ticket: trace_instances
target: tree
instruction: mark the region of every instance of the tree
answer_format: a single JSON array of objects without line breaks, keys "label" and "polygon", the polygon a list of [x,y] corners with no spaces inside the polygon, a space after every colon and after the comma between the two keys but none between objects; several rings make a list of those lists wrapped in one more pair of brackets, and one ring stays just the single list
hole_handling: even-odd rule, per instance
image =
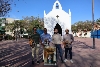
[{"label": "tree", "polygon": [[86,30],[91,31],[92,29],[92,22],[88,20],[84,21],[79,21],[72,25],[72,32],[73,30],[76,31],[80,31],[78,30],[85,31]]},{"label": "tree", "polygon": [[[16,0],[4,0],[0,0],[0,17],[3,17],[7,15],[11,9],[11,5],[15,4],[13,5],[16,6],[16,3],[13,2],[16,1]],[[21,0],[17,0],[18,1],[19,1]],[[24,1],[25,0],[23,0],[23,1]],[[18,12],[19,12],[19,11],[18,10]]]},{"label": "tree", "polygon": [[37,27],[39,29],[43,29],[44,27],[44,22],[42,17],[42,19],[40,18],[34,17],[32,16],[30,17],[26,16],[28,17],[23,17],[23,20],[16,20],[12,23],[10,23],[7,25],[6,26],[6,31],[8,29],[14,31],[16,29],[20,28],[20,32],[24,33],[23,32],[23,30],[26,29],[26,32],[31,33],[32,33],[32,31],[33,27]]},{"label": "tree", "polygon": [[100,18],[96,20],[96,22],[100,22]]},{"label": "tree", "polygon": [[72,32],[77,32],[78,30],[77,26],[73,25],[71,26],[72,28]]},{"label": "tree", "polygon": [[[26,29],[26,32],[30,32],[28,33],[32,32],[32,28],[35,27],[37,27],[39,29],[43,29],[44,27],[43,18],[41,19],[42,18],[32,17],[34,16],[28,17],[29,16],[25,17],[24,16],[23,20],[17,20],[12,23],[13,24],[8,24],[6,29],[10,29],[14,31],[14,30],[19,28],[22,29]],[[20,31],[21,33],[21,30]]]},{"label": "tree", "polygon": [[28,25],[28,29],[31,30],[32,30],[33,27],[37,27],[39,29],[43,29],[44,26],[43,21],[43,17],[42,19],[38,17],[39,18],[35,17],[32,17],[34,16],[28,17],[29,16],[23,18],[24,21],[25,19],[25,21]]},{"label": "tree", "polygon": [[5,27],[5,29],[8,33],[8,31],[13,32],[13,30],[14,24],[12,23],[7,24]]},{"label": "tree", "polygon": [[11,6],[10,2],[12,1],[8,0],[0,0],[0,17],[3,17],[7,15],[7,12],[8,14],[11,9],[11,8],[10,4]]},{"label": "tree", "polygon": [[[88,20],[84,21],[79,21],[75,23],[70,27],[72,27],[72,31],[75,31],[73,32],[81,30],[82,31],[86,31],[84,30],[90,31],[94,28],[93,27],[92,21]],[[100,18],[96,20],[95,23],[96,26],[100,26]]]},{"label": "tree", "polygon": [[22,35],[24,32],[24,31],[21,27],[20,32]]}]

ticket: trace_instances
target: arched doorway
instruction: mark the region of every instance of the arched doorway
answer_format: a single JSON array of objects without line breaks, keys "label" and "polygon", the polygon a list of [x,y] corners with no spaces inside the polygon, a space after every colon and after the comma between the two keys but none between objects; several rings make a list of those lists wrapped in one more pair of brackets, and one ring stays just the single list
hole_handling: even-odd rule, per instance
[{"label": "arched doorway", "polygon": [[61,34],[62,37],[62,30],[61,26],[57,23],[54,29],[58,29],[58,33]]}]

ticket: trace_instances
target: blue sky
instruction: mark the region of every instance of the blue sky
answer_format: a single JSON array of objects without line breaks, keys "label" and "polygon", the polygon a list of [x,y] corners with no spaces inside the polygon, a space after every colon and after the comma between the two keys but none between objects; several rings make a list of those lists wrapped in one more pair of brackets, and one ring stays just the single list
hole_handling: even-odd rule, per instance
[{"label": "blue sky", "polygon": [[[43,17],[44,15],[44,9],[46,12],[46,14],[50,12],[52,10],[53,6],[53,5],[56,0],[21,0],[17,1],[19,0],[14,0],[15,4],[16,2],[16,7],[13,3],[11,7],[13,8],[12,9],[9,14],[11,18],[23,19],[22,18],[22,16],[26,17],[27,16],[33,16],[37,17],[39,14],[39,17]],[[78,21],[92,20],[92,0],[59,0],[60,4],[62,5],[62,9],[67,12],[68,12],[69,8],[70,9],[72,14],[72,18],[71,21],[72,19],[72,24]],[[94,0],[94,19],[96,19],[100,18],[100,0]]]}]

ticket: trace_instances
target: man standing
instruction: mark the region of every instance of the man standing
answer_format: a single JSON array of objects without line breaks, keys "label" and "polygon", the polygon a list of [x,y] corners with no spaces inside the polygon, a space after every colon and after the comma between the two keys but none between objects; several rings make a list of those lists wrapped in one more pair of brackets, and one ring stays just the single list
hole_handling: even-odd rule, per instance
[{"label": "man standing", "polygon": [[[48,29],[44,28],[44,32],[45,33],[41,34],[41,39],[43,47],[44,45],[45,44],[49,44],[47,45],[44,46],[49,46],[50,41],[51,43],[51,36],[48,32],[47,34],[47,30]],[[44,55],[43,57],[44,60]],[[44,54],[44,52],[42,53]],[[47,41],[48,41],[49,42],[47,42]],[[46,59],[47,61],[47,58]],[[46,43],[45,43],[45,42],[46,42]]]},{"label": "man standing", "polygon": [[39,50],[41,42],[40,36],[37,32],[36,33],[37,29],[36,27],[33,28],[33,32],[31,36],[30,37],[31,42],[32,40],[32,44],[29,45],[32,46],[32,55],[33,59],[32,60],[32,64],[34,64],[34,57],[36,54],[37,63],[39,63]]},{"label": "man standing", "polygon": [[56,47],[56,61],[58,61],[57,51],[58,53],[58,50],[61,58],[62,64],[63,62],[63,54],[61,45],[62,41],[62,39],[61,34],[58,33],[58,29],[54,29],[54,34],[52,35],[52,39],[53,43]]},{"label": "man standing", "polygon": [[42,44],[46,43],[44,42],[48,40],[49,44],[51,41],[51,36],[48,32],[47,34],[47,30],[48,29],[44,28],[44,33],[42,34],[41,35]]},{"label": "man standing", "polygon": [[72,58],[72,43],[74,40],[74,38],[72,34],[69,34],[69,30],[67,28],[65,31],[66,33],[63,37],[63,41],[65,49],[65,58],[64,62],[68,61],[67,58],[68,51],[69,51],[70,57],[70,62],[73,63]]}]

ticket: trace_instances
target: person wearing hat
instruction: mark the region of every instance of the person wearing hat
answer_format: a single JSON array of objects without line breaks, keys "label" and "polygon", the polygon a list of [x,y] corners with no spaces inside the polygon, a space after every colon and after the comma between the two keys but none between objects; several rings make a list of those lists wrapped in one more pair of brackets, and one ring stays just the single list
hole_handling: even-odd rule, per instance
[{"label": "person wearing hat", "polygon": [[69,30],[67,29],[65,30],[66,34],[64,35],[63,36],[63,42],[65,50],[65,58],[64,62],[68,61],[67,58],[68,52],[69,50],[70,58],[70,62],[73,63],[72,58],[72,43],[74,40],[74,38],[72,34],[69,34]]}]

